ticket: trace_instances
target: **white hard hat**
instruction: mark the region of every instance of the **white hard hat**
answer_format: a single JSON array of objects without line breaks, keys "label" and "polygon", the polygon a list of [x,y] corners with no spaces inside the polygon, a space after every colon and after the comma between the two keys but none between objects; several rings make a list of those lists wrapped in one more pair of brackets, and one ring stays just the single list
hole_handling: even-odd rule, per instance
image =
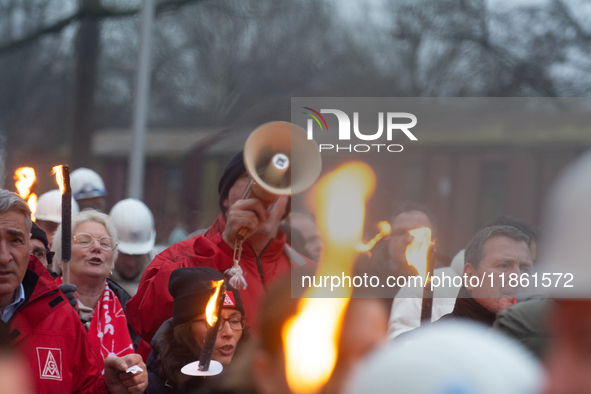
[{"label": "white hard hat", "polygon": [[[538,264],[538,292],[554,297],[585,298],[591,298],[591,151],[588,151],[571,165],[567,169],[559,178],[551,191],[546,207]],[[550,287],[547,281],[543,282],[543,274],[551,280]]]},{"label": "white hard hat", "polygon": [[73,198],[77,200],[81,199],[105,196],[107,193],[102,179],[95,171],[85,168],[79,168],[70,173],[70,181]]},{"label": "white hard hat", "polygon": [[117,230],[119,238],[118,248],[120,252],[133,255],[146,254],[152,251],[155,241],[156,233],[154,229],[154,221],[153,216],[149,208],[142,202],[136,199],[129,198],[118,202],[113,207],[110,212],[111,219]]},{"label": "white hard hat", "polygon": [[[37,203],[37,208],[35,214],[36,220],[43,220],[57,223],[61,223],[62,219],[62,209],[61,211],[62,195],[60,190],[56,189],[45,193],[40,196]],[[72,197],[72,216],[76,215],[79,211],[79,207],[75,200]]]},{"label": "white hard hat", "polygon": [[353,375],[344,393],[351,394],[384,394],[393,392],[407,394],[444,394],[448,393],[477,394],[521,394],[538,392],[542,376],[542,370],[536,359],[523,347],[515,341],[480,324],[458,319],[434,324],[414,331],[399,338],[381,348],[363,362]]}]

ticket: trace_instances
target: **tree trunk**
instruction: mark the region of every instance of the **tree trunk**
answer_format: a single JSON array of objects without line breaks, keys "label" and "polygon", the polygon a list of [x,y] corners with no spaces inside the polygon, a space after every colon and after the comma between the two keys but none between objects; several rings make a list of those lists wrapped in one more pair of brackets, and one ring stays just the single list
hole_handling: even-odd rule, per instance
[{"label": "tree trunk", "polygon": [[73,115],[71,148],[71,168],[91,167],[91,144],[94,125],[94,96],[95,92],[97,63],[99,54],[100,34],[99,18],[92,18],[92,9],[100,6],[99,0],[79,0],[80,8],[84,13],[81,19],[75,42],[75,48],[76,60],[73,99]]}]

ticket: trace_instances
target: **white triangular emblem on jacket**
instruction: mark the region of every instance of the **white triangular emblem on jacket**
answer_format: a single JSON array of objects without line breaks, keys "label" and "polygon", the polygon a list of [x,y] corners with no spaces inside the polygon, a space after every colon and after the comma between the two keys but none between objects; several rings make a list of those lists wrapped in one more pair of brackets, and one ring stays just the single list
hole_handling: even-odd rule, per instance
[{"label": "white triangular emblem on jacket", "polygon": [[[44,366],[41,375],[41,379],[45,379],[62,380],[61,367],[61,349],[43,348],[37,348],[39,355],[47,351],[47,356],[46,354]],[[59,363],[56,360],[55,356],[53,352],[57,352]]]}]

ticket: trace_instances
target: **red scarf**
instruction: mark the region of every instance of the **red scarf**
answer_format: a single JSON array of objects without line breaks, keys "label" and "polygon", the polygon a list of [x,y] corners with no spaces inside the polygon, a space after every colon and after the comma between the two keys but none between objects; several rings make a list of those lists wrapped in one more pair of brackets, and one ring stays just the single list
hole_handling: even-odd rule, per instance
[{"label": "red scarf", "polygon": [[[134,353],[133,344],[128,331],[126,318],[122,307],[114,292],[109,288],[107,283],[105,283],[105,289],[94,311],[88,332],[90,341],[96,353],[101,355],[103,360],[111,355],[121,357],[125,355]],[[58,286],[62,284],[62,276],[55,279]]]}]

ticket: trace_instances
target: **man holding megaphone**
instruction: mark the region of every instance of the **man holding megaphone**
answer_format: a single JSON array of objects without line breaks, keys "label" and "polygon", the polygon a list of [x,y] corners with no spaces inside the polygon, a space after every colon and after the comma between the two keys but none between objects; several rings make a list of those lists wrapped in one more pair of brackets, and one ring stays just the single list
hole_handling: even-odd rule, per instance
[{"label": "man holding megaphone", "polygon": [[127,303],[128,319],[134,329],[144,341],[138,350],[140,354],[149,353],[149,343],[161,324],[172,316],[172,306],[173,300],[168,291],[169,276],[175,269],[183,267],[208,266],[221,271],[240,292],[249,324],[256,322],[257,306],[265,291],[265,287],[276,278],[289,273],[292,268],[315,264],[291,249],[286,243],[286,236],[279,228],[279,222],[289,211],[289,196],[304,190],[313,184],[320,173],[321,163],[317,145],[313,140],[307,140],[305,131],[297,126],[284,122],[271,122],[259,127],[251,134],[243,150],[233,157],[225,169],[218,186],[220,208],[222,212],[204,233],[171,246],[157,256],[147,268],[142,276],[137,294]]}]

